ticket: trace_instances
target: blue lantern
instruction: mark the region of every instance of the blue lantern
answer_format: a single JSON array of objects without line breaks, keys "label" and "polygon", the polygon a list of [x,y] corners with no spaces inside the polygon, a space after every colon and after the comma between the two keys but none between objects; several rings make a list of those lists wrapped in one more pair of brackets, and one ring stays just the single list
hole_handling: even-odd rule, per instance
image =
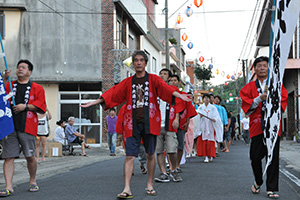
[{"label": "blue lantern", "polygon": [[193,14],[193,9],[192,11],[191,7],[187,6],[186,14],[188,18],[189,17]]},{"label": "blue lantern", "polygon": [[232,74],[231,79],[234,80],[235,78],[234,74],[233,76]]},{"label": "blue lantern", "polygon": [[213,67],[213,65],[211,64],[209,64],[208,68],[211,70]]},{"label": "blue lantern", "polygon": [[191,49],[193,48],[193,43],[191,42],[189,42],[187,46],[190,50]]}]

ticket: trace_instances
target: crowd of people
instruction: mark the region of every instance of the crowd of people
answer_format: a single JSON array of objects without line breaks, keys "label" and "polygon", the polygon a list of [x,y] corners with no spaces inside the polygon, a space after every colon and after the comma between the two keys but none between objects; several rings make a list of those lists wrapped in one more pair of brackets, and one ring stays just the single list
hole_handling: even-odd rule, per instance
[{"label": "crowd of people", "polygon": [[[265,145],[263,141],[262,113],[266,94],[264,89],[267,76],[268,60],[265,56],[255,59],[254,68],[258,79],[249,83],[241,90],[242,106],[246,116],[241,120],[234,117],[232,112],[228,112],[225,106],[221,104],[222,100],[220,96],[211,94],[202,94],[202,105],[195,105],[192,101],[192,95],[179,90],[181,83],[179,77],[171,73],[170,69],[161,69],[159,76],[145,72],[148,59],[147,54],[143,51],[135,51],[132,56],[133,64],[136,74],[124,80],[102,94],[100,98],[79,106],[85,108],[100,104],[111,113],[105,119],[105,126],[108,136],[108,143],[111,157],[115,155],[116,133],[123,134],[126,158],[124,168],[124,189],[116,198],[125,199],[133,198],[131,186],[135,157],[140,157],[140,167],[143,174],[148,174],[146,194],[153,196],[158,194],[153,187],[153,181],[162,182],[182,182],[180,162],[184,153],[185,139],[187,132],[194,132],[196,139],[196,155],[203,158],[204,163],[212,162],[214,158],[219,157],[219,150],[228,153],[240,126],[236,123],[240,120],[244,140],[247,146],[251,143],[250,150],[250,157],[255,181],[251,188],[252,194],[260,193],[260,187],[263,183],[262,174],[262,165],[261,161],[267,154]],[[42,161],[45,157],[43,140],[49,135],[47,122],[51,115],[46,106],[44,90],[41,86],[29,80],[34,66],[27,60],[20,60],[17,65],[17,81],[13,82],[13,88],[15,103],[12,107],[15,131],[4,139],[4,144],[3,158],[5,159],[3,168],[6,185],[5,190],[0,192],[1,198],[14,194],[12,183],[14,164],[15,158],[19,157],[20,145],[25,156],[30,177],[29,186],[29,192],[38,192],[39,188],[36,182],[37,161],[39,160],[39,143],[42,142]],[[85,136],[77,131],[74,127],[74,117],[70,116],[67,126],[63,120],[56,121],[58,126],[55,131],[55,140],[65,145],[69,143],[77,143],[81,145],[82,155],[86,157],[85,148],[90,148],[85,142]],[[267,171],[267,194],[269,198],[278,198],[279,154],[279,141],[277,139],[273,155],[273,160]],[[282,111],[287,106],[287,92],[283,86],[282,91]],[[156,160],[160,171],[159,177],[154,177]],[[115,107],[124,103],[117,118]],[[6,72],[5,81],[11,73]],[[10,88],[7,83],[6,89],[9,94]],[[166,169],[166,160],[170,168]],[[38,135],[40,141],[35,141]]]}]

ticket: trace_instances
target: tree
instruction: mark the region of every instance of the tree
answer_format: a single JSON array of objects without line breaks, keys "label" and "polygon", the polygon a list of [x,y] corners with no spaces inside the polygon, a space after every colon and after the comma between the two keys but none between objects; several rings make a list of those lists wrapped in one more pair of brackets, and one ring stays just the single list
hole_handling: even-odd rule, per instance
[{"label": "tree", "polygon": [[206,81],[211,80],[209,79],[213,78],[212,71],[210,69],[206,68],[205,64],[201,65],[197,65],[194,70],[195,75],[198,80],[202,81],[202,87],[203,91],[205,89]]}]

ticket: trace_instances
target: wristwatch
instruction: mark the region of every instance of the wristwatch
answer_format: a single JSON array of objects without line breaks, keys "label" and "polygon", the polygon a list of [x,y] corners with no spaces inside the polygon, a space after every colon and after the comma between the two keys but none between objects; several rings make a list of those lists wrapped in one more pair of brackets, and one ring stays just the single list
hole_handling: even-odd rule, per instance
[{"label": "wristwatch", "polygon": [[26,104],[25,111],[28,111],[29,109],[28,104]]}]

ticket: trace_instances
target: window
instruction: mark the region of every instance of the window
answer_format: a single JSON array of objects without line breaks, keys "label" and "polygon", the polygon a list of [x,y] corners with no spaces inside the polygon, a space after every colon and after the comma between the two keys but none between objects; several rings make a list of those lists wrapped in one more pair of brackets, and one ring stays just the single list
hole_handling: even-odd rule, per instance
[{"label": "window", "polygon": [[0,11],[0,32],[3,40],[5,37],[5,16],[3,12],[4,11]]},{"label": "window", "polygon": [[74,91],[72,92],[59,92],[59,119],[67,120],[71,116],[75,117],[74,126],[77,131],[85,135],[86,142],[93,145],[102,145],[102,109],[100,105],[97,105],[90,108],[83,108],[78,105],[98,99],[102,92],[84,92]]},{"label": "window", "polygon": [[150,72],[151,72],[151,68],[150,59],[151,58],[150,53],[146,50],[144,50],[148,57],[147,70],[145,71]]},{"label": "window", "polygon": [[117,49],[121,49],[123,48],[120,48],[124,46],[121,44],[125,44],[125,34],[124,30],[125,32],[124,24],[120,21],[122,20],[117,20],[116,31],[116,35]]},{"label": "window", "polygon": [[153,57],[152,60],[152,69],[154,73],[157,73],[157,61],[155,57]]}]

